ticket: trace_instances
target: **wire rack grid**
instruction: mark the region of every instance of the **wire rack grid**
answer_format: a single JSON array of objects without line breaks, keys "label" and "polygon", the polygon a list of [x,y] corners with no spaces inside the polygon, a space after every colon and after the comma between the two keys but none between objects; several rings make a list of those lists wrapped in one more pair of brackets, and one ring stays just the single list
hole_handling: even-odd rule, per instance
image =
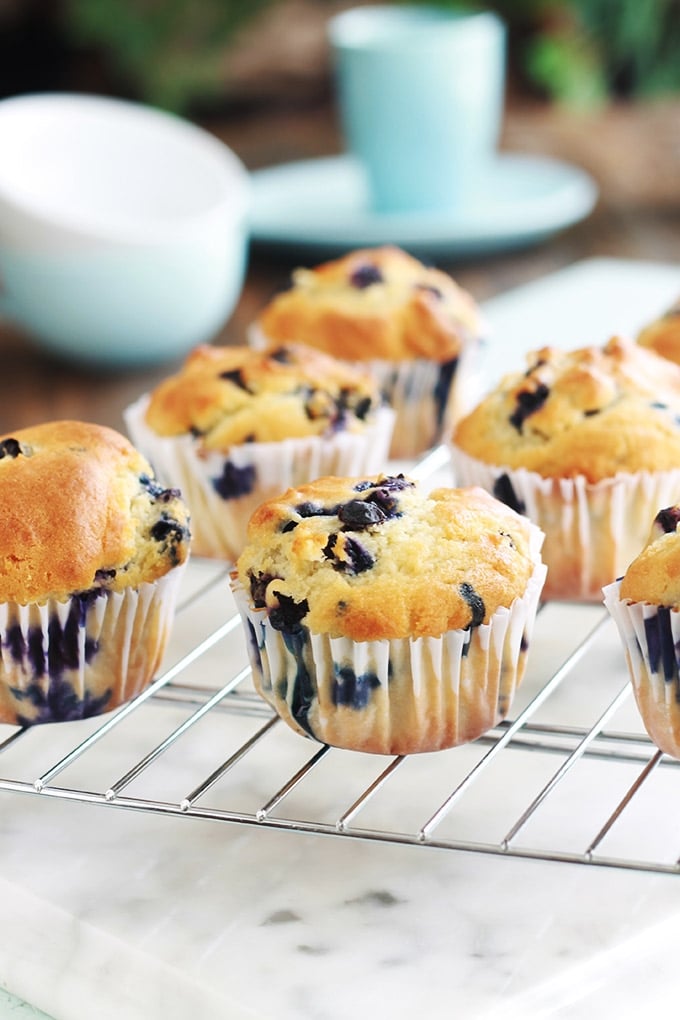
[{"label": "wire rack grid", "polygon": [[[61,798],[112,808],[344,838],[665,873],[680,874],[680,832],[672,807],[679,763],[658,751],[644,732],[632,698],[624,659],[611,621],[602,606],[543,604],[538,613],[527,673],[515,703],[515,715],[471,744],[434,754],[385,758],[316,745],[292,733],[258,697],[251,685],[241,628],[228,589],[228,572],[220,564],[196,563],[189,566],[188,585],[179,606],[169,665],[139,697],[105,718],[26,729],[4,727],[0,742],[0,791],[45,798]],[[409,472],[423,480],[434,479],[446,463],[446,452],[439,447]]]}]

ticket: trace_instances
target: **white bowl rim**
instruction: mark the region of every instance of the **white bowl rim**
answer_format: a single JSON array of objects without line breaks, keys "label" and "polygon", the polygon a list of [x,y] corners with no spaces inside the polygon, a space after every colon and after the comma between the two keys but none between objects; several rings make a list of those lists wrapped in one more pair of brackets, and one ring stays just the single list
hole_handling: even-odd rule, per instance
[{"label": "white bowl rim", "polygon": [[94,222],[86,215],[63,214],[51,205],[42,206],[14,192],[0,171],[0,208],[19,218],[25,225],[27,234],[59,235],[78,241],[96,241],[111,244],[155,244],[191,236],[207,227],[215,218],[241,226],[246,223],[250,207],[251,192],[249,174],[240,159],[227,144],[205,129],[179,116],[159,108],[123,99],[95,94],[74,92],[29,92],[0,99],[0,140],[4,118],[8,115],[14,116],[23,107],[34,110],[64,107],[72,112],[96,110],[104,115],[128,116],[139,121],[145,118],[195,149],[197,157],[210,166],[225,182],[219,199],[204,209],[172,217],[149,217],[140,222],[132,218],[121,217],[115,222]]}]

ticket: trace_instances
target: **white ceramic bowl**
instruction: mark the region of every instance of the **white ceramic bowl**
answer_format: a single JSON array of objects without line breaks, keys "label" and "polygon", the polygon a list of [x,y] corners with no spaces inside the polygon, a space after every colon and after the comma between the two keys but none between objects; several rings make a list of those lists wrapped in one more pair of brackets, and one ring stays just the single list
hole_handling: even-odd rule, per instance
[{"label": "white ceramic bowl", "polygon": [[245,271],[250,193],[248,174],[234,153],[216,137],[183,119],[142,105],[95,96],[57,93],[18,96],[0,102],[0,311],[16,320],[46,347],[78,361],[118,367],[153,363],[177,357],[201,342],[209,341],[228,319],[240,295]]}]

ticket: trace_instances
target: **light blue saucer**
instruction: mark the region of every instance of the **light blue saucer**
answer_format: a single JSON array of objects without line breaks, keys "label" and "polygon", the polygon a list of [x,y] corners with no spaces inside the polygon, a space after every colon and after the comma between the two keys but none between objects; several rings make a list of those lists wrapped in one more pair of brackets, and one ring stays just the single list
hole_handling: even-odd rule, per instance
[{"label": "light blue saucer", "polygon": [[361,166],[350,155],[295,162],[256,171],[251,175],[254,195],[251,222],[251,240],[270,246],[303,249],[332,254],[358,247],[392,243],[422,255],[453,257],[487,254],[532,245],[588,216],[597,198],[597,188],[592,178],[579,168],[553,159],[502,153],[480,181],[478,195],[459,209],[424,213],[395,214],[375,213],[369,210],[366,182]]}]

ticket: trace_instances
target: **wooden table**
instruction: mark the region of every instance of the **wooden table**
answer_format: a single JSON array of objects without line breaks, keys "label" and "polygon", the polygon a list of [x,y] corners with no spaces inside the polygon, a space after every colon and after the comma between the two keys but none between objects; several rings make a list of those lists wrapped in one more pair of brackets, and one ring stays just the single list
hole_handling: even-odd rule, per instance
[{"label": "wooden table", "polygon": [[[538,247],[494,257],[441,264],[481,301],[587,257],[606,256],[680,263],[680,100],[647,106],[619,107],[580,115],[545,106],[510,106],[506,114],[503,147],[515,151],[548,154],[580,164],[596,178],[602,194],[594,213],[585,221]],[[0,322],[0,433],[41,421],[69,417],[96,421],[122,429],[122,408],[178,366],[177,361],[148,370],[116,374],[97,374],[53,359],[12,326]],[[305,106],[246,112],[219,124],[207,125],[237,152],[249,168],[336,152],[341,148],[334,115],[324,103]],[[300,261],[293,255],[275,259],[254,248],[244,289],[235,312],[216,341],[243,343],[246,328],[265,301],[287,281],[291,268]]]}]

